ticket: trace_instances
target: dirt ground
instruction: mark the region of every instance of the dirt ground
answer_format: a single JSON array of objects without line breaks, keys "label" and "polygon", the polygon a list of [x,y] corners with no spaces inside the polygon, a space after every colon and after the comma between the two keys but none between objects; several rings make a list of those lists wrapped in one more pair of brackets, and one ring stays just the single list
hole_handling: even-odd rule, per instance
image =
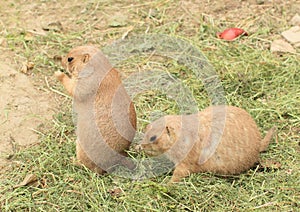
[{"label": "dirt ground", "polygon": [[0,91],[1,95],[0,108],[1,111],[0,116],[1,123],[0,138],[0,151],[1,155],[0,162],[0,166],[4,165],[6,161],[5,158],[9,158],[19,146],[25,146],[39,142],[38,141],[38,135],[36,132],[38,129],[45,121],[50,120],[53,110],[54,105],[52,105],[48,94],[38,90],[28,77],[8,65],[4,63],[0,63]]},{"label": "dirt ground", "polygon": [[[0,49],[1,53],[0,66],[0,166],[4,167],[7,163],[7,160],[14,151],[21,146],[27,146],[39,142],[37,130],[45,123],[50,121],[58,106],[53,93],[46,89],[40,89],[45,86],[45,80],[40,75],[38,80],[34,74],[25,74],[20,71],[22,65],[26,59],[21,56],[8,45],[6,39],[10,31],[23,30],[39,35],[43,35],[48,32],[44,28],[55,21],[62,23],[65,30],[70,31],[76,31],[79,27],[73,21],[79,13],[79,18],[93,20],[93,14],[86,14],[84,9],[90,5],[81,1],[52,1],[32,0],[28,1],[22,0],[9,0],[5,1],[1,1],[0,12]],[[212,17],[229,21],[235,19],[240,20],[250,14],[255,18],[271,7],[285,7],[284,12],[291,12],[290,18],[300,8],[296,1],[260,1],[256,0],[246,1],[201,1],[201,3],[193,1],[182,1],[179,5],[178,10],[184,10],[182,18],[185,25],[193,24],[193,20],[199,20],[203,13],[208,14]],[[111,6],[111,11],[107,11],[103,12],[103,18],[95,23],[99,30],[103,30],[114,21],[112,17],[119,17],[120,13],[118,7],[123,7],[122,2],[117,1],[114,5]],[[125,12],[122,17],[125,22],[131,18]],[[146,3],[140,3],[134,6],[138,11],[139,5],[150,4],[150,2]],[[174,14],[174,22],[178,18],[175,11],[167,11]],[[250,30],[254,31],[260,26],[252,26]],[[103,4],[110,4],[106,0]],[[250,18],[247,25],[251,25]],[[275,14],[274,18],[280,20]],[[109,13],[113,11],[113,16]],[[41,51],[46,51],[46,49],[41,49]],[[91,33],[90,38],[94,37]]]},{"label": "dirt ground", "polygon": [[49,122],[57,106],[51,92],[41,88],[45,86],[45,80],[37,80],[35,74],[25,74],[21,72],[22,67],[27,60],[20,55],[9,48],[4,37],[12,29],[22,29],[34,30],[37,32],[43,32],[41,25],[42,21],[37,20],[37,16],[44,20],[44,17],[36,14],[37,10],[35,9],[36,5],[42,5],[38,2],[31,4],[25,4],[13,3],[19,1],[6,1],[1,3],[1,7],[0,24],[2,29],[0,33],[0,49],[1,53],[0,60],[0,173],[9,164],[7,159],[11,157],[14,152],[27,146],[35,144],[39,142],[39,130],[44,124]]}]

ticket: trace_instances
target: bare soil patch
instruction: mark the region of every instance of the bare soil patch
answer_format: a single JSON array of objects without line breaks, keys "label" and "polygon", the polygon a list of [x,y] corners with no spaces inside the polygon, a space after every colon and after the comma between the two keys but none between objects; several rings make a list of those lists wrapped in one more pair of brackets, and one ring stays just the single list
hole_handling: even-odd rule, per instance
[{"label": "bare soil patch", "polygon": [[53,112],[54,105],[52,103],[50,95],[43,91],[39,90],[37,86],[31,81],[29,77],[17,71],[7,63],[0,63],[0,119],[0,170],[5,170],[4,167],[8,165],[8,161],[19,148],[34,144],[39,142],[38,130],[46,121],[51,119]]}]

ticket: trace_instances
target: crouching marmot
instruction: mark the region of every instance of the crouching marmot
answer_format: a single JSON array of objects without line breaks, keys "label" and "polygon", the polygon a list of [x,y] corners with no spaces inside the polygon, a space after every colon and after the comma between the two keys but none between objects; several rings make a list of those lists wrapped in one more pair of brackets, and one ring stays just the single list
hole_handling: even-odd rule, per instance
[{"label": "crouching marmot", "polygon": [[153,122],[147,126],[143,141],[139,144],[138,149],[143,150],[148,156],[157,156],[164,153],[169,159],[175,163],[175,169],[171,181],[175,182],[192,173],[203,172],[210,172],[218,174],[237,174],[247,170],[253,166],[258,161],[260,152],[266,150],[274,132],[275,128],[271,128],[263,140],[256,124],[249,114],[245,110],[232,106],[211,106],[202,111],[197,114],[187,115],[169,115],[161,118]]}]

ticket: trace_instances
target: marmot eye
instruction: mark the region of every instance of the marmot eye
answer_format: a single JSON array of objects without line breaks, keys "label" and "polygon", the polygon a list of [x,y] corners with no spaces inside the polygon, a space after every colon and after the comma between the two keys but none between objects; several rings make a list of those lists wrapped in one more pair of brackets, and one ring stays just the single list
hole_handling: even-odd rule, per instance
[{"label": "marmot eye", "polygon": [[74,58],[72,57],[70,57],[66,60],[68,60],[68,62],[72,62]]},{"label": "marmot eye", "polygon": [[151,141],[155,141],[157,137],[156,135],[155,135],[151,137],[150,140]]}]

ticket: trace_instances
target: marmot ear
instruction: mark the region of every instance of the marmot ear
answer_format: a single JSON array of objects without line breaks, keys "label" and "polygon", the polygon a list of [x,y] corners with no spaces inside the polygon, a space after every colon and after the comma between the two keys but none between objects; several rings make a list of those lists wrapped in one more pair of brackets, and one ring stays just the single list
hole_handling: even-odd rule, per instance
[{"label": "marmot ear", "polygon": [[86,63],[90,60],[90,55],[87,53],[83,55],[83,62]]},{"label": "marmot ear", "polygon": [[176,130],[171,126],[167,126],[165,127],[167,134],[171,140],[176,140],[176,135],[174,130]]},{"label": "marmot ear", "polygon": [[170,129],[167,125],[166,128],[166,130],[169,137],[171,133],[170,130]]},{"label": "marmot ear", "polygon": [[171,126],[166,126],[166,129],[168,136],[174,136],[175,135],[174,128]]}]

